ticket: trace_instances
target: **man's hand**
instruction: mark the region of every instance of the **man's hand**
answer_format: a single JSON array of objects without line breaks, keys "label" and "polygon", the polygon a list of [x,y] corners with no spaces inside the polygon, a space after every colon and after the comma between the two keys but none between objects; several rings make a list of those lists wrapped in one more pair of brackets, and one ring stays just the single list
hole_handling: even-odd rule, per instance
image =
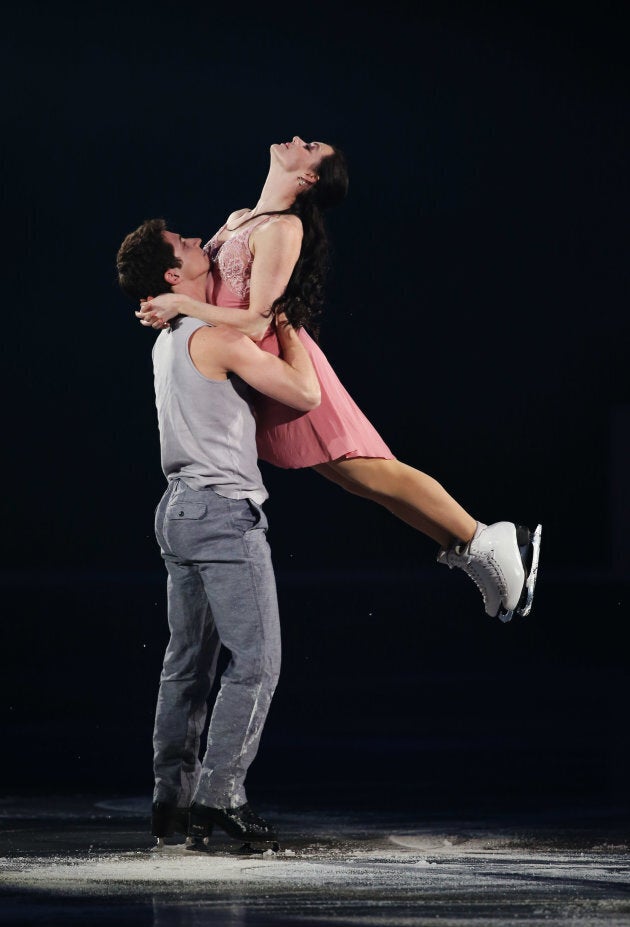
[{"label": "man's hand", "polygon": [[283,312],[276,314],[275,321],[275,330],[280,349],[281,357],[287,348],[291,346],[298,337],[297,333],[288,321],[286,314]]},{"label": "man's hand", "polygon": [[158,329],[168,328],[170,320],[180,314],[180,309],[182,298],[180,295],[172,293],[165,293],[155,297],[150,297],[145,301],[141,301],[140,306],[140,310],[134,313],[142,325]]}]

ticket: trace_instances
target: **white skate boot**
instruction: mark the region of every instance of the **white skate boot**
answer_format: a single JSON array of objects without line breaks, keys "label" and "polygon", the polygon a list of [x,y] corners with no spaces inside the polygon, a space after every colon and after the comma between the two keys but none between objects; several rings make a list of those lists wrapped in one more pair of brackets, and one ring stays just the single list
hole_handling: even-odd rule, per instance
[{"label": "white skate boot", "polygon": [[527,527],[520,527],[508,522],[499,522],[489,526],[479,523],[472,539],[466,544],[461,543],[439,551],[437,562],[462,569],[476,583],[482,594],[486,613],[505,622],[510,621],[515,611],[523,617],[530,613],[537,576],[542,525],[537,526],[533,536]]}]

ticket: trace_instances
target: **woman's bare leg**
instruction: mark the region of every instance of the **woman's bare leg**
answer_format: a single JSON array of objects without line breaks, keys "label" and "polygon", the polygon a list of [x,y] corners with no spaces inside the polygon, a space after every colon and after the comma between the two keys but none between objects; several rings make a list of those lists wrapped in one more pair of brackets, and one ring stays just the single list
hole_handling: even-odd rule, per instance
[{"label": "woman's bare leg", "polygon": [[[533,533],[510,522],[500,522],[490,525],[478,523],[431,477],[399,461],[380,458],[354,458],[339,460],[313,467],[317,472],[354,494],[370,499],[385,507],[405,522],[433,539],[443,548],[437,560],[450,567],[458,567],[473,579],[482,593],[487,614],[509,621],[515,611],[525,617],[531,609],[538,570],[541,530],[540,524]],[[466,543],[465,550],[451,546],[454,541]]]},{"label": "woman's bare leg", "polygon": [[372,500],[386,508],[403,521],[435,540],[441,547],[446,547],[454,540],[468,542],[474,534],[477,523],[446,491],[435,479],[399,461],[380,458],[353,458],[339,460],[312,467],[319,473],[353,494]]}]

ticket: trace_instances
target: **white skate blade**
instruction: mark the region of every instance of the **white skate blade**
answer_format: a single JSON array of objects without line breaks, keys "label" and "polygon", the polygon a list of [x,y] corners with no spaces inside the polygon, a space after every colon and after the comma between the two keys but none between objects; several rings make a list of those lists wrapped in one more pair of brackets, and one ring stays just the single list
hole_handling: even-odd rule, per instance
[{"label": "white skate blade", "polygon": [[524,604],[521,608],[517,608],[517,613],[525,618],[530,613],[532,606],[537,577],[541,541],[542,525],[539,524],[536,529],[531,539],[532,549],[532,562],[525,585],[526,595],[526,599]]}]

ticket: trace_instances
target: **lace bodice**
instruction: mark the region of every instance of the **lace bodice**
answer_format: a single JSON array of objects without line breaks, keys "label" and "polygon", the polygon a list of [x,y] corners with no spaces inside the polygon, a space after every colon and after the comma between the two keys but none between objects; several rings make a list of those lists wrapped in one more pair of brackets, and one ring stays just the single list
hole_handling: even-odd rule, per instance
[{"label": "lace bodice", "polygon": [[[321,388],[322,401],[319,407],[309,412],[300,412],[254,391],[257,445],[259,458],[282,468],[304,468],[346,457],[395,459],[393,454],[345,390],[322,352],[302,327],[298,334],[313,363]],[[209,279],[209,302],[214,305],[247,310],[250,298],[250,285],[253,256],[249,247],[249,237],[259,225],[276,217],[260,215],[255,222],[240,228],[225,242],[218,241],[226,229],[225,223],[204,246],[212,261],[212,273]],[[279,352],[277,336],[272,331],[260,343],[261,349],[277,356]]]},{"label": "lace bodice", "polygon": [[238,231],[230,238],[223,242],[217,242],[218,237],[226,228],[225,223],[206,244],[203,249],[209,253],[212,262],[218,269],[221,278],[241,300],[247,301],[249,297],[251,271],[253,256],[249,247],[249,237],[253,230],[265,221],[269,220],[273,216],[261,216],[261,221],[246,226]]}]

